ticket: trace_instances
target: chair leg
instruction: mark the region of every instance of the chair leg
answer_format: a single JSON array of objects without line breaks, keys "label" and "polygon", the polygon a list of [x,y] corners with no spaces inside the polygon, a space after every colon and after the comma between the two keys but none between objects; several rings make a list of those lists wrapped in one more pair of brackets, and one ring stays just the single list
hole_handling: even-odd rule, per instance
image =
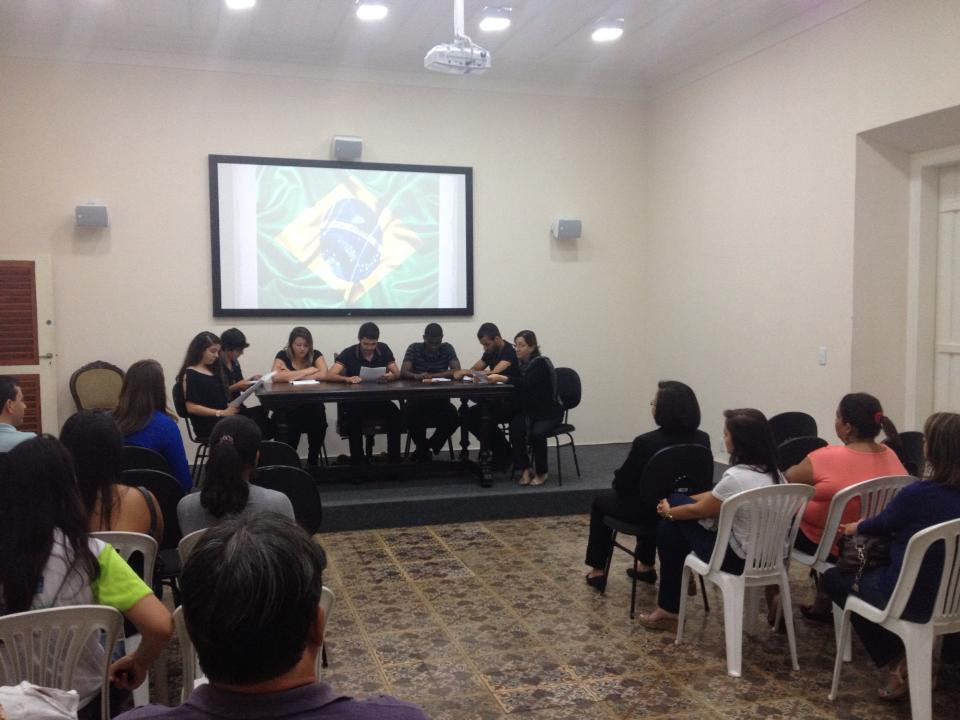
[{"label": "chair leg", "polygon": [[455,461],[456,458],[453,444],[452,435],[448,439],[448,448],[451,461]]},{"label": "chair leg", "polygon": [[570,439],[570,444],[572,451],[576,471],[578,478],[582,478],[581,472],[579,466],[575,443],[572,437],[572,435],[568,434],[568,438]]},{"label": "chair leg", "polygon": [[[613,530],[610,543],[610,547],[604,570],[604,575],[607,581],[609,581],[610,567],[612,562],[612,558],[615,548],[615,544],[617,536],[617,531]],[[601,588],[601,594],[605,594],[605,584],[602,590]]]},{"label": "chair leg", "polygon": [[560,447],[559,441],[557,437],[555,437],[556,446],[557,466],[558,482],[558,486],[562,486],[562,472],[561,468]]},{"label": "chair leg", "polygon": [[705,612],[710,612],[710,607],[705,587],[705,584],[703,576],[699,576],[700,587],[703,599],[704,606]]},{"label": "chair leg", "polygon": [[329,664],[328,661],[327,652],[325,642],[321,648],[321,668],[327,668]]},{"label": "chair leg", "polygon": [[[678,616],[677,633],[674,644],[678,645],[682,642],[685,623],[685,619],[687,602],[687,593],[683,590],[680,591],[680,603],[678,611]],[[688,566],[684,565],[680,587],[685,588],[690,579],[690,575],[692,571]]]},{"label": "chair leg", "polygon": [[722,587],[723,591],[723,607],[727,670],[729,676],[736,677],[741,677],[742,672],[742,654],[744,607],[746,589],[742,586],[736,587]]},{"label": "chair leg", "polygon": [[793,670],[799,670],[797,651],[794,619],[788,578],[784,576],[779,583],[780,587],[780,608],[775,619],[775,629],[780,619],[781,614],[786,628],[791,656],[792,666]]},{"label": "chair leg", "polygon": [[933,636],[929,625],[918,632],[912,632],[908,630],[902,638],[906,650],[907,670],[911,711],[911,718],[932,718],[932,698]]},{"label": "chair leg", "polygon": [[635,616],[636,595],[637,579],[637,575],[635,572],[633,575],[632,581],[631,600],[630,615],[631,621]]},{"label": "chair leg", "polygon": [[[838,648],[840,647],[839,643],[840,639],[840,628],[843,612],[841,608],[835,604],[832,604],[832,611],[835,633],[835,638],[838,644]],[[843,645],[843,662],[852,662],[852,640],[848,633]]]},{"label": "chair leg", "polygon": [[834,605],[835,611],[834,613],[835,625],[838,621],[836,628],[836,653],[834,669],[831,688],[828,699],[832,701],[836,699],[841,672],[844,660],[844,647],[849,640],[850,626],[850,614],[844,610],[840,610],[838,619],[837,606]]},{"label": "chair leg", "polygon": [[409,460],[410,455],[411,437],[409,433],[406,436],[404,452],[404,458]]}]

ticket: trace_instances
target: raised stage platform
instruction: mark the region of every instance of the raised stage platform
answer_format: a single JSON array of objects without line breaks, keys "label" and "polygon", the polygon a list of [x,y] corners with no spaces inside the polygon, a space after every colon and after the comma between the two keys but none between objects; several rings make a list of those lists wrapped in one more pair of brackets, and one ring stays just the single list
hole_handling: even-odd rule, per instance
[{"label": "raised stage platform", "polygon": [[614,470],[622,464],[629,451],[630,443],[578,446],[577,450],[582,477],[578,479],[570,448],[562,447],[563,486],[557,485],[556,454],[552,445],[549,451],[550,468],[547,484],[537,487],[521,487],[506,474],[495,474],[493,488],[481,488],[477,477],[464,470],[457,472],[446,463],[428,463],[426,474],[405,473],[403,478],[365,478],[361,480],[344,479],[344,469],[336,468],[327,474],[321,469],[318,481],[323,502],[323,520],[321,532],[462,522],[496,519],[587,513],[596,492],[610,487]]}]

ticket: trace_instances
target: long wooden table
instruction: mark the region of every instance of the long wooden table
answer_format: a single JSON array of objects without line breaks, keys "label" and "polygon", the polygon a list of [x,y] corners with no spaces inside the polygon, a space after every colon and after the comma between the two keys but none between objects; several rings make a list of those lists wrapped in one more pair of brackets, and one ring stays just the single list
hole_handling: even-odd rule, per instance
[{"label": "long wooden table", "polygon": [[488,439],[494,420],[490,411],[491,401],[512,397],[515,388],[508,384],[456,381],[427,383],[408,379],[389,383],[361,383],[357,384],[322,382],[300,385],[289,383],[268,383],[255,392],[260,402],[267,409],[276,411],[278,437],[286,437],[286,413],[281,411],[306,403],[398,401],[402,403],[408,400],[438,400],[459,398],[461,403],[461,421],[468,401],[475,401],[481,407],[480,449],[477,464],[471,464],[467,457],[469,441],[467,428],[461,422],[461,458],[479,475],[481,486],[488,487],[492,485],[492,459]]}]

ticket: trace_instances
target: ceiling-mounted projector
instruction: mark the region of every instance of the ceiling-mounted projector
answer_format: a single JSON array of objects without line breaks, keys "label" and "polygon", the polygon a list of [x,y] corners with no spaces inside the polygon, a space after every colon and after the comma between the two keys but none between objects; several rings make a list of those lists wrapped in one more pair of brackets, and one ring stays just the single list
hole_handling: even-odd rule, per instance
[{"label": "ceiling-mounted projector", "polygon": [[491,67],[491,56],[490,52],[474,43],[464,33],[464,23],[463,0],[454,0],[454,40],[450,43],[445,43],[437,45],[428,51],[424,59],[424,67],[430,70],[454,74],[464,74],[484,72]]}]

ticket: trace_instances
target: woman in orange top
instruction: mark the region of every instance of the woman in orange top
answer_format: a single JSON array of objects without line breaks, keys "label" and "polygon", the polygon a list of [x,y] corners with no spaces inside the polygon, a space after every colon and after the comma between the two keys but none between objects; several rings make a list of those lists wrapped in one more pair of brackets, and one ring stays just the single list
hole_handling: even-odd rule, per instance
[{"label": "woman in orange top", "polygon": [[[908,474],[895,450],[900,448],[900,440],[895,425],[885,416],[877,398],[866,393],[852,393],[843,397],[837,410],[835,422],[836,434],[844,445],[823,447],[810,453],[803,461],[787,470],[785,474],[789,482],[813,485],[815,492],[806,507],[796,541],[796,548],[805,553],[814,554],[820,542],[833,496],[842,489],[863,481],[877,477]],[[813,606],[801,606],[801,611],[806,618],[831,621],[830,602],[826,595],[818,594]],[[848,504],[843,513],[841,523],[856,522],[860,513],[859,502],[853,501]],[[882,429],[889,447],[875,440]]]}]

